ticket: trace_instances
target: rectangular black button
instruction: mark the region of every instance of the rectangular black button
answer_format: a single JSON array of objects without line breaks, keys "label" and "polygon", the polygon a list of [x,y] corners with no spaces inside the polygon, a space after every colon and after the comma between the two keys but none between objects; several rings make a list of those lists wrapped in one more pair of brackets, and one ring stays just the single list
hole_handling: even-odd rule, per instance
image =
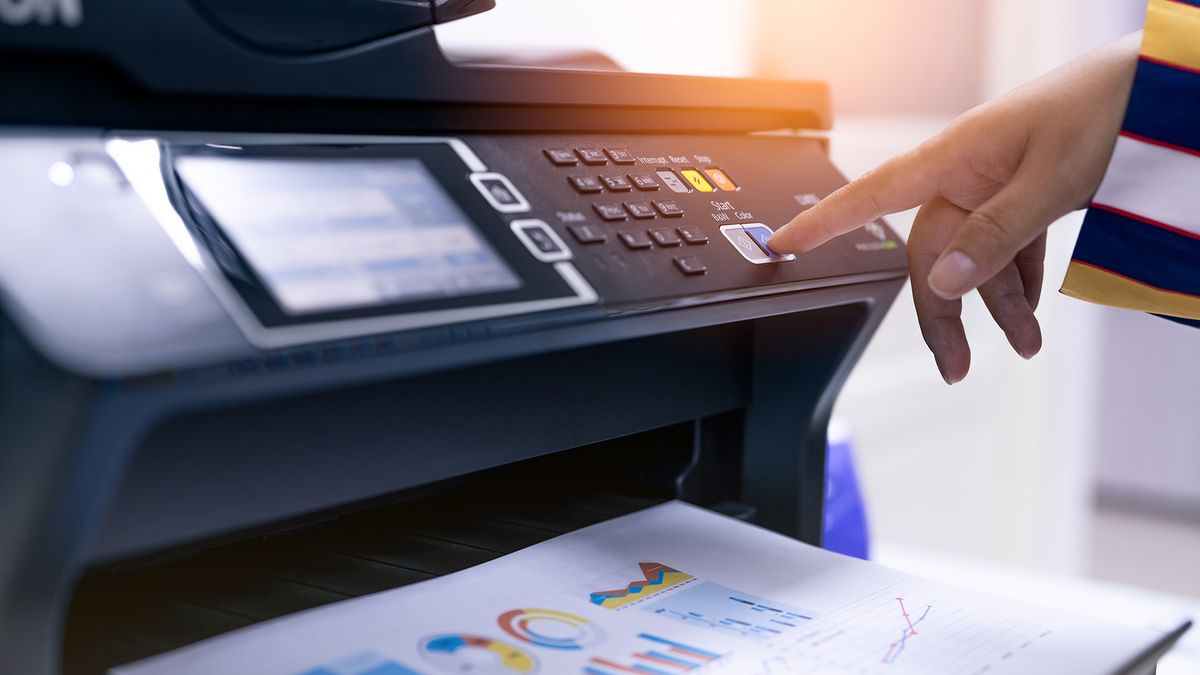
[{"label": "rectangular black button", "polygon": [[679,217],[685,215],[682,209],[675,200],[654,201],[653,203],[658,212],[665,217]]},{"label": "rectangular black button", "polygon": [[626,220],[626,215],[625,210],[621,204],[596,204],[593,208],[602,219],[608,221]]},{"label": "rectangular black button", "polygon": [[603,165],[607,164],[607,158],[603,150],[598,148],[579,148],[574,151],[585,165]]},{"label": "rectangular black button", "polygon": [[631,216],[636,219],[652,219],[656,217],[656,210],[647,202],[626,202],[625,206]]},{"label": "rectangular black button", "polygon": [[614,164],[625,165],[634,164],[636,160],[635,156],[627,149],[622,148],[620,149],[608,149],[605,151]]},{"label": "rectangular black button", "polygon": [[649,234],[656,244],[662,247],[672,247],[681,245],[682,241],[673,229],[662,228],[649,230]]},{"label": "rectangular black button", "polygon": [[568,180],[579,193],[594,193],[603,191],[603,185],[597,176],[571,176]]},{"label": "rectangular black button", "polygon": [[628,177],[638,190],[647,191],[659,190],[660,185],[656,178],[651,174],[630,174]]},{"label": "rectangular black button", "polygon": [[679,270],[687,275],[701,275],[706,273],[707,269],[706,265],[697,257],[693,256],[679,257],[674,258],[674,263]]},{"label": "rectangular black button", "polygon": [[693,245],[707,244],[710,241],[708,237],[699,226],[685,226],[677,228],[678,233],[688,244]]},{"label": "rectangular black button", "polygon": [[545,149],[544,153],[549,160],[557,166],[575,166],[578,162],[572,150],[561,148],[553,148],[551,149]]},{"label": "rectangular black button", "polygon": [[622,176],[602,176],[601,179],[609,190],[613,192],[627,192],[632,190],[632,186],[628,180]]},{"label": "rectangular black button", "polygon": [[587,244],[603,243],[607,240],[607,236],[598,226],[587,224],[569,226],[569,229],[572,234],[580,243]]},{"label": "rectangular black button", "polygon": [[651,248],[654,245],[648,235],[642,231],[622,231],[617,234],[626,247],[634,250]]}]

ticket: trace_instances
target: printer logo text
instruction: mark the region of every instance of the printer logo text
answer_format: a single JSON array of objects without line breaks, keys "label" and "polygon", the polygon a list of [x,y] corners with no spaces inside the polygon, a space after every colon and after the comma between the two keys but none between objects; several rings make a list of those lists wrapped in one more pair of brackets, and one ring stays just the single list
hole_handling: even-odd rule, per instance
[{"label": "printer logo text", "polygon": [[82,0],[0,0],[0,23],[12,26],[21,26],[34,23],[41,25],[50,25],[56,23],[66,26],[76,26],[83,22]]}]

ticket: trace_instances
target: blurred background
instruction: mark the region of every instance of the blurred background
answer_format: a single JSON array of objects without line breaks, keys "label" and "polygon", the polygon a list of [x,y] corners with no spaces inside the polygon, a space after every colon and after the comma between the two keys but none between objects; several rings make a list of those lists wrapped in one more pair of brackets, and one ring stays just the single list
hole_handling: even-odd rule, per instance
[{"label": "blurred background", "polygon": [[[1200,596],[1200,346],[1195,332],[1151,317],[1089,306],[1056,294],[1082,217],[1076,213],[1051,229],[1046,289],[1040,311],[1046,349],[1029,363],[1014,355],[976,298],[965,302],[965,321],[974,351],[972,373],[964,383],[949,388],[941,381],[919,335],[910,298],[901,296],[845,389],[835,413],[852,430],[877,557],[885,560],[924,555],[980,560],[1121,582],[1173,593]],[[644,72],[810,79],[831,81],[837,115],[831,154],[850,177],[932,135],[956,115],[1084,52],[1141,26],[1145,0],[770,0],[658,2],[631,0],[579,3],[548,0],[500,0],[497,10],[440,28],[439,38],[449,51],[541,52],[599,50],[627,69]],[[911,212],[890,220],[903,233],[911,226]]]}]

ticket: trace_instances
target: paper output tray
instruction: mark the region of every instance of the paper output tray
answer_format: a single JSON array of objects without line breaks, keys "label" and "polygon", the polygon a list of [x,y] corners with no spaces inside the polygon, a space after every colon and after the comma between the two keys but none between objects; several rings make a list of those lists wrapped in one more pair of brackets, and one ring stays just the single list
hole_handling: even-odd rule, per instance
[{"label": "paper output tray", "polygon": [[99,674],[114,666],[152,656],[236,629],[303,610],[453,573],[562,534],[650,506],[662,500],[602,493],[584,494],[543,484],[506,483],[493,480],[492,484],[466,483],[452,491],[330,519],[293,530],[226,545],[165,561],[90,573],[78,587],[70,612],[65,642],[63,672],[69,675]]}]

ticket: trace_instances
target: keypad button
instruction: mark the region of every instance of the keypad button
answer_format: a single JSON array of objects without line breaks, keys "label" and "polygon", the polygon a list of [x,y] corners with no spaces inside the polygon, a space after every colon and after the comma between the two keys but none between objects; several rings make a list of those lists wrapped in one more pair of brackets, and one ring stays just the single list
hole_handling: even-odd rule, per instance
[{"label": "keypad button", "polygon": [[645,191],[654,191],[659,189],[660,185],[652,174],[630,174],[628,178],[638,190]]},{"label": "keypad button", "polygon": [[608,240],[606,233],[599,227],[589,224],[572,225],[568,229],[577,241],[584,244],[592,244],[603,243]]},{"label": "keypad button", "polygon": [[653,247],[653,243],[648,234],[643,231],[638,230],[636,231],[622,231],[618,233],[618,237],[627,248],[635,250],[646,249]]},{"label": "keypad button", "polygon": [[796,259],[793,254],[780,254],[770,248],[766,243],[774,233],[767,225],[756,223],[752,224],[743,224],[743,229],[768,256],[774,261],[788,261]]},{"label": "keypad button", "polygon": [[623,165],[628,165],[636,163],[636,158],[629,150],[622,148],[612,148],[606,149],[606,153],[614,164]]},{"label": "keypad button", "polygon": [[653,204],[657,211],[664,217],[680,217],[684,215],[684,211],[675,200],[661,200],[659,201],[654,201]]},{"label": "keypad button", "polygon": [[652,219],[656,217],[656,212],[649,202],[626,202],[625,206],[630,215],[636,219]]},{"label": "keypad button", "polygon": [[632,190],[632,184],[623,176],[602,176],[601,179],[609,191],[614,192],[627,192]]},{"label": "keypad button", "polygon": [[689,193],[690,189],[687,184],[676,175],[673,171],[667,170],[660,170],[655,173],[661,181],[672,191],[678,193]]},{"label": "keypad button", "polygon": [[568,180],[577,191],[581,193],[594,193],[601,192],[604,188],[603,184],[597,176],[571,176]]},{"label": "keypad button", "polygon": [[684,241],[690,245],[701,245],[706,244],[710,241],[708,237],[699,226],[685,226],[677,228],[677,231]]},{"label": "keypad button", "polygon": [[593,208],[602,219],[608,221],[617,221],[626,219],[626,213],[624,207],[620,204],[596,204]]},{"label": "keypad button", "polygon": [[680,174],[695,190],[706,193],[715,191],[712,186],[699,171],[692,169],[682,169]]},{"label": "keypad button", "polygon": [[721,169],[717,168],[707,168],[705,173],[715,186],[716,185],[721,191],[734,192],[738,190],[736,183]]},{"label": "keypad button", "polygon": [[578,161],[575,155],[570,149],[560,148],[552,148],[543,150],[546,157],[556,166],[572,166],[577,165]]},{"label": "keypad button", "polygon": [[658,246],[663,247],[672,247],[681,245],[682,241],[673,229],[659,228],[649,230],[649,235]]},{"label": "keypad button", "polygon": [[581,161],[586,165],[606,165],[608,160],[603,150],[599,148],[579,148],[574,151]]},{"label": "keypad button", "polygon": [[674,263],[677,268],[686,275],[702,275],[706,273],[707,269],[706,265],[696,256],[674,257]]}]

